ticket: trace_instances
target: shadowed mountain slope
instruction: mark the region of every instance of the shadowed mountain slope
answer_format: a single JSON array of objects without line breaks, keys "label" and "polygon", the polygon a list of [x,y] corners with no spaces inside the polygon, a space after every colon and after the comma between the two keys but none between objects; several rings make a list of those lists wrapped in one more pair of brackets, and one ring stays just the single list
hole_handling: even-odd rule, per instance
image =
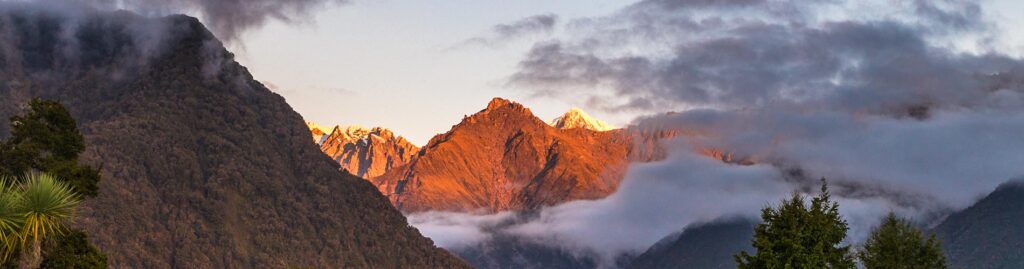
[{"label": "shadowed mountain slope", "polygon": [[736,263],[733,256],[741,251],[754,251],[750,243],[753,237],[755,222],[742,219],[735,219],[695,225],[684,229],[681,233],[670,236],[664,239],[633,260],[627,268],[634,269],[660,268],[711,269],[719,269],[736,268]]},{"label": "shadowed mountain slope", "polygon": [[1024,208],[1024,182],[1017,181],[1003,184],[993,192],[970,207],[962,211],[951,215],[932,231],[942,240],[945,252],[952,268],[976,268],[980,269],[1013,268],[1024,268]]},{"label": "shadowed mountain slope", "polygon": [[[0,108],[0,117],[7,118],[33,96],[61,100],[78,120],[89,148],[82,158],[103,170],[99,196],[86,201],[76,223],[88,232],[92,241],[109,255],[112,268],[460,268],[468,266],[420,235],[367,181],[337,172],[338,166],[318,150],[300,116],[281,98],[256,81],[196,19],[184,16],[149,19],[125,12],[72,11],[68,8],[19,3],[0,3]],[[5,124],[0,124],[0,137],[10,132]]]}]

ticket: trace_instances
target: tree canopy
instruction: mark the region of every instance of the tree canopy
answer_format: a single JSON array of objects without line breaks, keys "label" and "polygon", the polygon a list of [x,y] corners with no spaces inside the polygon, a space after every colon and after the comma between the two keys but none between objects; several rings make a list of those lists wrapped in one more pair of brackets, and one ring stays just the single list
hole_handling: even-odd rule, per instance
[{"label": "tree canopy", "polygon": [[86,148],[83,136],[78,129],[75,120],[70,113],[60,102],[35,98],[27,104],[21,114],[10,117],[11,137],[0,142],[0,178],[7,178],[0,188],[0,239],[2,267],[13,267],[15,262],[23,262],[27,267],[68,268],[106,268],[106,255],[90,244],[84,232],[67,229],[66,224],[72,220],[74,209],[80,198],[97,196],[100,175],[98,170],[86,165],[79,164],[78,157]]},{"label": "tree canopy", "polygon": [[837,203],[831,200],[827,184],[823,179],[820,193],[812,199],[808,208],[803,195],[796,193],[789,199],[783,200],[777,208],[769,207],[762,209],[762,223],[756,226],[752,244],[756,251],[753,255],[744,251],[735,256],[739,269],[828,268],[855,268],[854,258],[850,251],[851,247],[842,243],[849,228],[847,222],[840,217]]},{"label": "tree canopy", "polygon": [[947,268],[946,260],[939,242],[934,235],[925,237],[921,231],[913,226],[908,220],[897,217],[893,212],[886,216],[881,225],[875,228],[857,255],[866,269],[942,269]]},{"label": "tree canopy", "polygon": [[78,163],[78,157],[85,149],[84,137],[78,129],[75,120],[64,106],[58,101],[35,99],[29,102],[22,114],[10,117],[11,137],[5,141],[0,142],[0,175],[19,177],[33,171],[46,172],[66,182],[77,194],[88,197],[97,196],[98,189],[97,184],[100,178],[99,170]]}]

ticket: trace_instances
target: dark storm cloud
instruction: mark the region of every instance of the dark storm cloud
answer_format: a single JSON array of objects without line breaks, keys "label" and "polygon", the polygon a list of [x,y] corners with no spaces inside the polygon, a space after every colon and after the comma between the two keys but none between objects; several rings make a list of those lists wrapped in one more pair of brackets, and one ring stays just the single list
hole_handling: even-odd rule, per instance
[{"label": "dark storm cloud", "polygon": [[[824,105],[876,113],[898,113],[910,107],[927,106],[973,107],[991,94],[992,75],[1020,76],[1022,62],[996,53],[969,54],[930,44],[931,35],[962,29],[983,29],[978,4],[940,1],[918,1],[892,16],[869,20],[859,19],[823,21],[802,16],[816,10],[801,6],[818,7],[826,4],[797,1],[644,1],[631,7],[615,17],[594,24],[597,34],[579,39],[559,40],[537,44],[520,63],[520,70],[510,78],[511,85],[526,88],[537,94],[550,96],[587,94],[594,88],[609,88],[614,94],[609,98],[629,101],[619,103],[627,108],[649,110],[680,107],[684,105],[714,105],[724,107],[748,107],[776,103]],[[620,51],[623,47],[651,45],[657,44],[666,47],[664,54],[648,55]],[[601,31],[610,21],[617,21],[611,31]],[[848,1],[831,1],[840,7]],[[665,9],[685,9],[680,12],[666,12]],[[727,13],[720,10],[736,6]],[[1019,92],[1020,86],[1009,89]],[[780,18],[776,14],[791,14]]]}]

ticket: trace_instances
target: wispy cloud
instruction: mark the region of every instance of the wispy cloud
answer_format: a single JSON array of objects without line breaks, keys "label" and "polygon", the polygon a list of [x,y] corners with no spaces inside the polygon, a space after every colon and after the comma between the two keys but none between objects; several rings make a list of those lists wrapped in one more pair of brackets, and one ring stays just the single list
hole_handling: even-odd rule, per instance
[{"label": "wispy cloud", "polygon": [[501,47],[506,43],[522,38],[542,34],[551,34],[559,22],[559,17],[554,14],[541,14],[527,17],[511,23],[504,24],[500,24],[493,26],[490,32],[485,35],[471,38],[463,41],[458,44],[448,48],[450,50],[470,46]]}]

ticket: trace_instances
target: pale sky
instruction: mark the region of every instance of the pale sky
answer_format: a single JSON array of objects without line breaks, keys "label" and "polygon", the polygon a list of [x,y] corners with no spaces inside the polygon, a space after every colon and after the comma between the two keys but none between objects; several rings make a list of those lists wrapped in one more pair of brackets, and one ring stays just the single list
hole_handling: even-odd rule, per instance
[{"label": "pale sky", "polygon": [[[635,115],[612,114],[588,108],[581,101],[527,96],[528,91],[520,91],[505,85],[505,78],[514,73],[518,62],[534,43],[564,34],[564,24],[573,20],[611,14],[634,1],[618,0],[510,1],[476,0],[424,1],[420,0],[387,0],[383,1],[359,1],[322,10],[306,23],[294,24],[276,22],[248,32],[237,42],[230,44],[242,64],[248,67],[257,79],[269,84],[306,118],[322,125],[342,125],[383,126],[422,146],[436,134],[446,131],[464,116],[484,108],[491,98],[499,96],[523,103],[544,120],[549,120],[574,106],[580,106],[596,117],[617,126],[628,124]],[[495,46],[461,45],[466,39],[489,36],[494,25],[514,22],[523,18],[541,14],[556,14],[559,20],[554,33],[533,35]],[[985,14],[1001,24],[1005,34],[1002,52],[1020,57],[1024,52],[1024,18],[1024,0],[991,0]]]},{"label": "pale sky", "polygon": [[[630,3],[621,0],[523,1],[487,1],[475,0],[441,1],[390,0],[373,2],[358,2],[321,11],[311,24],[295,25],[276,23],[249,32],[233,48],[242,64],[248,67],[258,80],[275,85],[278,92],[305,118],[323,125],[337,124],[387,127],[418,145],[424,145],[434,134],[443,133],[465,116],[484,108],[490,99],[497,96],[508,98],[523,103],[546,121],[577,105],[570,100],[562,101],[529,97],[524,93],[504,86],[504,79],[514,72],[516,64],[533,43],[548,37],[541,35],[495,47],[479,45],[458,45],[470,38],[489,35],[492,26],[539,14],[554,13],[563,22],[576,18],[608,14]],[[595,116],[619,124],[628,123],[628,118],[619,119],[594,111]]]}]

